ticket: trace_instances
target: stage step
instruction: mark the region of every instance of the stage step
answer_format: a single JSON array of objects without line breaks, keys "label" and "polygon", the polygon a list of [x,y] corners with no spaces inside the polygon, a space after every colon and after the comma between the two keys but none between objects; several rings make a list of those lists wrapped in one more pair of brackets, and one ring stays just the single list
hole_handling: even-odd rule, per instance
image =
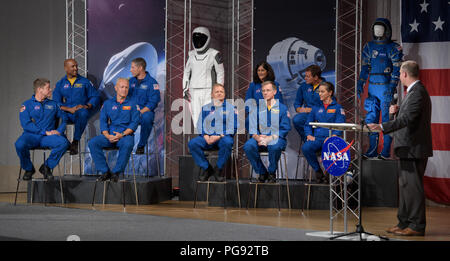
[{"label": "stage step", "polygon": [[[142,205],[156,204],[171,199],[172,193],[172,178],[161,177],[137,177],[136,182],[138,192],[139,204]],[[65,203],[70,203],[91,204],[93,195],[95,182],[97,177],[93,176],[64,176],[63,181],[64,199]],[[42,181],[34,181],[34,188],[33,203],[44,203],[44,185],[46,186],[47,194],[47,203],[61,203],[61,199],[59,177],[55,176],[54,180],[46,182],[46,184]],[[122,204],[121,194],[122,190],[122,182],[97,182],[96,194],[95,199],[95,204],[101,204],[103,200],[104,183],[107,187],[105,204]],[[136,204],[135,196],[134,185],[131,175],[125,185],[125,196],[126,204]],[[32,185],[30,181],[28,183],[27,203],[31,203],[31,189]]]}]

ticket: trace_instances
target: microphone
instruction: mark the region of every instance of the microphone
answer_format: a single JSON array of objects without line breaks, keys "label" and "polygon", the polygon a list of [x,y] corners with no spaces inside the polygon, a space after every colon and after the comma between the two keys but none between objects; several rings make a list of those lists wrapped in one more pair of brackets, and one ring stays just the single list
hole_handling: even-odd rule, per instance
[{"label": "microphone", "polygon": [[394,105],[397,104],[398,100],[398,93],[396,93],[393,95],[393,99],[391,101],[390,105]]},{"label": "microphone", "polygon": [[[390,103],[390,105],[396,105],[398,101],[398,93],[395,93],[393,96],[393,98]],[[389,120],[393,120],[394,118],[395,114],[393,114],[389,113]]]}]

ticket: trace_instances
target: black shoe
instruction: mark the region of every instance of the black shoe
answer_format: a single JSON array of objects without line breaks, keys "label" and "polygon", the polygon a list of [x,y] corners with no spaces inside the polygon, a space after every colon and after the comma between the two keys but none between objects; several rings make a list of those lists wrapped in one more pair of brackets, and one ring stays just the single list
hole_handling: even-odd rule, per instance
[{"label": "black shoe", "polygon": [[140,155],[145,154],[145,147],[137,147],[136,152],[136,154]]},{"label": "black shoe", "polygon": [[209,175],[208,174],[208,169],[206,170],[201,171],[201,173],[200,173],[198,178],[200,182],[201,181],[206,181]]},{"label": "black shoe", "polygon": [[389,160],[389,157],[386,157],[381,154],[379,154],[378,157],[378,159],[383,160]]},{"label": "black shoe", "polygon": [[118,183],[119,179],[120,173],[113,173],[110,179],[111,179],[111,181],[116,183],[117,181]]},{"label": "black shoe", "polygon": [[78,140],[73,140],[70,146],[70,155],[76,155],[78,154],[78,150],[79,142]]},{"label": "black shoe", "polygon": [[25,171],[25,172],[22,178],[24,181],[31,180],[33,175],[35,172],[34,166],[33,169],[30,171]]},{"label": "black shoe", "polygon": [[101,175],[97,180],[98,181],[105,181],[111,178],[111,174],[108,170],[108,172]]},{"label": "black shoe", "polygon": [[214,174],[213,172],[214,177],[217,182],[222,182],[226,179],[222,176],[223,172],[223,169],[220,169],[216,166],[214,169]]},{"label": "black shoe", "polygon": [[267,183],[276,183],[277,180],[276,177],[275,173],[269,173],[267,181]]},{"label": "black shoe", "polygon": [[42,175],[43,173],[44,179],[51,180],[53,179],[52,171],[49,167],[44,164],[43,163],[39,169],[39,171]]},{"label": "black shoe", "polygon": [[267,179],[268,174],[260,174],[258,180],[260,183],[265,183],[265,182]]},{"label": "black shoe", "polygon": [[322,169],[319,168],[319,170],[315,172],[315,176],[318,183],[320,184],[324,183],[325,178],[326,179],[324,174],[322,170]]}]

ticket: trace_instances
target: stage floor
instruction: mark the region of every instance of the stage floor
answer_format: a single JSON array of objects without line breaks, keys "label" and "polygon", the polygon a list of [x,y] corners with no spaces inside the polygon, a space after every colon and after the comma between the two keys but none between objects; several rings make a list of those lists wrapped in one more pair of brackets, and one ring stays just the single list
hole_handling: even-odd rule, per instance
[{"label": "stage floor", "polygon": [[[207,207],[205,202],[197,202],[197,208],[193,209],[193,202],[189,201],[168,200],[155,205],[144,205],[137,207],[134,205],[127,205],[125,211],[122,205],[105,205],[97,204],[93,207],[89,204],[66,204],[62,207],[70,208],[95,210],[100,211],[123,212],[136,214],[195,219],[215,221],[269,226],[319,231],[330,231],[329,210],[306,210],[302,213],[301,209],[281,209],[280,213],[277,209],[264,209],[228,208],[224,210],[222,207]],[[450,241],[450,207],[427,206],[427,228],[425,237],[397,237],[387,233],[383,230],[396,224],[397,208],[389,208],[369,207],[363,208],[363,226],[366,231],[379,235],[386,236],[393,239],[421,241]],[[0,202],[14,203],[14,193],[0,193]],[[335,223],[334,228],[335,231],[344,231],[343,218],[339,218]],[[356,218],[349,218],[347,232],[352,232],[355,230]],[[18,199],[18,204],[26,204],[26,193],[20,193]],[[63,206],[60,204],[48,204],[48,206]]]}]

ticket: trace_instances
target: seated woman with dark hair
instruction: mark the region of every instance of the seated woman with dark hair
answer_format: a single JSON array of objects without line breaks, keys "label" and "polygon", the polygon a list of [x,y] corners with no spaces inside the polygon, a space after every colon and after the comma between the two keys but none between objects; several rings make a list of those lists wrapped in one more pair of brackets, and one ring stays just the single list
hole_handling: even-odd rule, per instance
[{"label": "seated woman with dark hair", "polygon": [[[334,93],[334,87],[332,83],[326,82],[322,82],[319,86],[319,94],[321,102],[320,106],[314,106],[309,114],[304,128],[307,141],[303,144],[302,149],[304,155],[308,162],[316,173],[316,180],[320,183],[326,183],[327,180],[320,166],[316,156],[316,152],[321,150],[323,144],[329,136],[329,129],[317,127],[313,129],[309,122],[335,123],[345,123],[345,111],[337,102],[333,97]],[[342,131],[332,130],[332,136],[338,136],[342,134]]]}]

